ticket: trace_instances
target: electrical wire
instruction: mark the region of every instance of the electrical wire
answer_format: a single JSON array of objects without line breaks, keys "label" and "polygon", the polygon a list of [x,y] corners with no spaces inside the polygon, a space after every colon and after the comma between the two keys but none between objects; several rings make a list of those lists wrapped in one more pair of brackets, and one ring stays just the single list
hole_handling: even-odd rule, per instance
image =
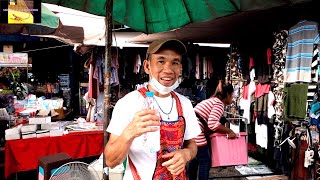
[{"label": "electrical wire", "polygon": [[[22,51],[21,52],[21,53],[25,53],[37,51],[45,50],[57,48],[63,47],[67,47],[71,45],[59,45],[61,46],[56,46],[43,48],[30,50]],[[17,53],[19,53],[18,51]]]}]

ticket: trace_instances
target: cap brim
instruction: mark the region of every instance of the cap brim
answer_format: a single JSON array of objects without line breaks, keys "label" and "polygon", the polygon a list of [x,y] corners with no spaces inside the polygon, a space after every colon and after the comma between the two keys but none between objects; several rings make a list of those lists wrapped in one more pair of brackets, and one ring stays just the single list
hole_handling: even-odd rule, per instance
[{"label": "cap brim", "polygon": [[163,47],[166,46],[170,46],[170,48],[178,50],[181,55],[186,54],[187,50],[185,45],[179,40],[175,39],[165,39],[167,40],[162,40],[156,41],[150,44],[150,45],[147,51],[148,54],[152,54],[157,52],[158,51]]}]

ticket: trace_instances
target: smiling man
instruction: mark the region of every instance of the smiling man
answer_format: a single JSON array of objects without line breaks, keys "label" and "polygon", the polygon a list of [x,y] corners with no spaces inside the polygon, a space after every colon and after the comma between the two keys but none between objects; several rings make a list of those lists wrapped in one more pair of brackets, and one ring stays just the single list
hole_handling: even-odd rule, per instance
[{"label": "smiling man", "polygon": [[[186,180],[186,176],[185,169],[187,162],[194,158],[197,152],[197,148],[194,139],[201,131],[190,100],[183,96],[172,91],[179,86],[179,77],[182,71],[182,55],[186,53],[186,48],[181,41],[173,39],[161,40],[151,43],[147,51],[146,59],[143,63],[144,69],[149,76],[149,83],[144,87],[128,94],[117,102],[113,111],[112,118],[107,130],[110,134],[110,138],[105,148],[106,165],[111,168],[121,163],[128,157],[124,180],[140,180],[163,179],[165,180],[176,179]],[[160,151],[153,153],[146,150],[143,145],[143,134],[157,130],[157,128],[150,128],[150,126],[160,126]],[[154,91],[159,117],[156,110],[146,109],[142,109],[146,91]]]}]

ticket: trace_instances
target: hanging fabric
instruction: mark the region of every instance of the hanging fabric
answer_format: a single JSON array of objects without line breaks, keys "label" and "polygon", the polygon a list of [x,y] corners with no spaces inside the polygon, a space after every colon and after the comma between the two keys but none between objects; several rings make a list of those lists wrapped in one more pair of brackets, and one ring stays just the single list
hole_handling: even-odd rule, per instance
[{"label": "hanging fabric", "polygon": [[286,71],[285,82],[291,83],[296,82],[311,82],[311,67],[313,55],[313,48],[314,44],[318,44],[319,40],[318,23],[316,22],[303,20],[299,22],[295,25],[289,29],[288,44],[287,54],[286,61]]},{"label": "hanging fabric", "polygon": [[200,79],[200,57],[199,52],[196,56],[196,79]]},{"label": "hanging fabric", "polygon": [[118,56],[119,56],[118,52],[118,48],[115,49],[117,50],[113,52],[111,58],[111,74],[110,83],[112,86],[116,86],[119,85],[118,68],[119,70]]},{"label": "hanging fabric", "polygon": [[207,69],[208,71],[207,65],[208,65],[207,61],[207,57],[204,57],[203,60],[203,79],[209,78],[208,77],[208,72]]},{"label": "hanging fabric", "polygon": [[283,99],[284,91],[283,93],[284,83],[284,74],[283,74],[285,67],[287,48],[287,43],[288,31],[284,30],[280,30],[280,31],[273,33],[274,37],[274,42],[272,50],[273,55],[274,59],[274,69],[273,74],[274,84],[273,93],[275,97],[275,101],[274,105],[275,113],[274,128],[275,126],[274,146],[277,147],[282,142],[282,138],[284,125],[283,103]]},{"label": "hanging fabric", "polygon": [[139,54],[138,53],[135,57],[134,70],[132,71],[136,74],[138,74],[140,72],[140,68],[142,64],[141,62],[141,58]]}]

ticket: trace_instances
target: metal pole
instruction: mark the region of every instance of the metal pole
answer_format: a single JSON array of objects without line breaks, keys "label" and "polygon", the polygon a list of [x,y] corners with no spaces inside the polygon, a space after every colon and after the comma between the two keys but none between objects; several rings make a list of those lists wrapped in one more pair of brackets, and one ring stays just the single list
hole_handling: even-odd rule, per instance
[{"label": "metal pole", "polygon": [[[113,0],[106,0],[106,14],[105,23],[106,27],[105,38],[105,60],[104,81],[104,129],[104,139],[103,150],[109,139],[109,135],[106,131],[108,124],[109,126],[110,118],[110,96],[111,98],[110,90],[111,86],[110,85],[110,81],[111,73],[110,69],[111,63],[111,55],[112,35],[112,20],[113,4]],[[109,180],[109,176],[104,173],[103,178],[105,180]],[[103,155],[103,167],[105,167],[105,158]]]}]

